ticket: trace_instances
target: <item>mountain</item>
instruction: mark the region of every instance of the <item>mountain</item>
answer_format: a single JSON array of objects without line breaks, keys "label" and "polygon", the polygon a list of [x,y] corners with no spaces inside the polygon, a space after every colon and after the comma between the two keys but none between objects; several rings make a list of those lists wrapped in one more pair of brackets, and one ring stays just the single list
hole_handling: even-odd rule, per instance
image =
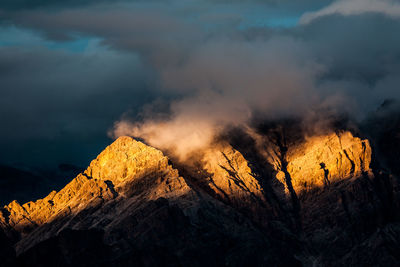
[{"label": "mountain", "polygon": [[[7,266],[178,266],[354,266],[395,266],[399,264],[400,235],[398,178],[374,166],[373,151],[368,140],[355,137],[349,132],[339,132],[309,137],[290,145],[278,138],[265,138],[262,146],[242,145],[234,142],[222,141],[186,162],[179,162],[167,157],[159,150],[128,137],[120,137],[93,160],[88,168],[77,176],[58,192],[54,191],[42,199],[21,204],[14,200],[0,210],[1,262]],[[255,145],[257,141],[248,135],[249,144]]]},{"label": "mountain", "polygon": [[[287,170],[291,177],[294,189],[298,192],[328,185],[332,182],[343,180],[343,178],[359,177],[371,171],[370,166],[372,153],[370,145],[368,140],[362,140],[358,137],[354,137],[349,131],[342,133],[333,133],[326,135],[309,137],[302,143],[296,146],[290,147],[287,153],[287,159],[288,163]],[[277,179],[283,183],[285,175],[279,167],[280,160],[272,157],[270,161],[277,173]]]}]

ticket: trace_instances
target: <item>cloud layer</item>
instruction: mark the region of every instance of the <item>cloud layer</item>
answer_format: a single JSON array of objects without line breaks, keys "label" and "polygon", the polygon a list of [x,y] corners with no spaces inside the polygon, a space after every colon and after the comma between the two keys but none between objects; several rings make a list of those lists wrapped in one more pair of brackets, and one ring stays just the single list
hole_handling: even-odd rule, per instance
[{"label": "cloud layer", "polygon": [[326,7],[314,12],[308,12],[303,15],[300,20],[300,24],[306,24],[318,18],[335,14],[338,14],[346,16],[353,15],[359,15],[367,13],[376,13],[383,14],[390,17],[395,18],[400,18],[400,3],[395,0],[338,0]]},{"label": "cloud layer", "polygon": [[[85,5],[44,3],[33,7],[22,3],[11,8],[11,3],[0,5],[3,21],[2,28],[14,27],[35,36],[35,46],[29,46],[29,40],[13,37],[16,41],[0,40],[0,76],[2,80],[2,114],[1,123],[7,126],[0,137],[8,142],[20,138],[30,141],[38,138],[44,141],[60,136],[64,143],[72,136],[104,136],[108,128],[116,136],[127,134],[142,138],[157,147],[175,151],[182,156],[207,145],[225,128],[233,125],[248,127],[255,118],[273,119],[294,116],[305,118],[325,110],[339,114],[349,113],[357,120],[361,120],[385,99],[398,97],[400,53],[400,37],[394,34],[400,25],[397,15],[398,3],[393,1],[354,0],[348,1],[250,1],[246,2],[199,0],[182,3],[178,1],[123,1],[116,3],[86,1]],[[301,17],[298,24],[279,24],[279,18],[283,21],[296,21]],[[67,49],[72,43],[84,46],[77,49]]]}]

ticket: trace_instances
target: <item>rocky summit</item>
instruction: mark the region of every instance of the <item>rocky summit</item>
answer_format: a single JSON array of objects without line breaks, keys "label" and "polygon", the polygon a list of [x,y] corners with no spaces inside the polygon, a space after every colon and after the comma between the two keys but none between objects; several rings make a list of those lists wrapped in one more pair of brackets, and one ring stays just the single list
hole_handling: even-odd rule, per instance
[{"label": "rocky summit", "polygon": [[[371,154],[371,148],[368,140],[362,140],[358,137],[354,137],[350,132],[344,132],[340,133],[334,133],[327,135],[309,137],[303,143],[289,148],[287,152],[287,162],[288,160],[287,170],[291,177],[294,189],[298,192],[328,185],[333,182],[342,180],[346,178],[357,177],[370,172]],[[280,168],[280,163],[279,159],[275,158],[271,162],[274,166],[277,172],[277,179],[284,184],[285,173]]]},{"label": "rocky summit", "polygon": [[9,266],[398,266],[400,262],[400,189],[397,177],[381,167],[374,158],[370,142],[346,131],[310,136],[290,146],[280,142],[265,147],[263,151],[243,149],[226,141],[221,141],[185,162],[174,161],[159,150],[129,137],[120,137],[91,162],[89,167],[58,192],[52,191],[42,199],[22,204],[16,200],[0,209],[0,265]]}]

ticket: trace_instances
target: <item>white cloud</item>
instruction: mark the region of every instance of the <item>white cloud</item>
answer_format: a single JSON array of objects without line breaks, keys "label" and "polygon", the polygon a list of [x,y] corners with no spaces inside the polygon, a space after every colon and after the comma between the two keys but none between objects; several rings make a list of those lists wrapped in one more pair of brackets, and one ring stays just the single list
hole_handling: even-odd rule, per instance
[{"label": "white cloud", "polygon": [[366,13],[380,13],[393,18],[400,18],[400,5],[398,1],[390,0],[338,0],[326,7],[314,12],[308,12],[302,15],[300,19],[300,24],[307,24],[316,19],[325,16],[329,15],[338,14],[346,16],[351,15],[358,15]]}]

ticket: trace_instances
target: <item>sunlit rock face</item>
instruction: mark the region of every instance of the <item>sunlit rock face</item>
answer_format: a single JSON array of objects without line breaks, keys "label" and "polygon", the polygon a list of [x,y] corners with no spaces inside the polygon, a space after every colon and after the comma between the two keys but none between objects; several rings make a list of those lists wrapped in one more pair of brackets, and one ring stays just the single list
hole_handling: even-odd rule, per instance
[{"label": "sunlit rock face", "polygon": [[[111,262],[120,266],[141,265],[160,265],[166,261],[172,261],[174,265],[199,266],[244,265],[250,262],[253,265],[274,265],[281,260],[283,252],[290,255],[285,257],[284,262],[296,265],[297,261],[294,256],[291,237],[286,237],[291,242],[285,250],[281,241],[262,232],[249,217],[242,214],[243,210],[256,211],[265,201],[263,191],[258,181],[252,176],[252,172],[243,156],[227,144],[216,146],[203,154],[201,166],[193,173],[196,177],[182,177],[178,170],[171,165],[168,158],[160,151],[128,137],[120,137],[97,157],[84,172],[76,177],[59,192],[54,191],[42,199],[21,205],[16,200],[0,210],[0,226],[7,231],[17,233],[14,246],[17,254],[17,259],[23,266],[38,265],[51,266],[63,260],[81,263],[81,253],[94,253],[98,263]],[[283,237],[289,234],[284,225],[280,225],[276,232],[282,232]],[[41,253],[52,254],[44,258],[35,257]],[[84,244],[79,246],[79,254],[75,243]]]},{"label": "sunlit rock face", "polygon": [[[23,237],[42,225],[68,217],[72,217],[90,208],[96,208],[113,201],[117,202],[124,198],[131,198],[142,201],[156,200],[161,197],[166,198],[172,203],[178,198],[177,205],[184,207],[193,206],[192,200],[196,198],[196,190],[205,193],[233,207],[238,208],[250,214],[255,214],[263,220],[267,219],[269,204],[266,200],[264,190],[249,166],[248,162],[241,153],[225,142],[221,142],[202,152],[200,159],[193,160],[194,164],[186,161],[185,166],[184,179],[170,163],[168,158],[160,151],[128,137],[120,137],[102,152],[91,162],[89,167],[58,192],[54,191],[44,198],[33,202],[29,202],[22,205],[15,201],[4,207],[0,215],[0,222],[18,232]],[[20,241],[21,250],[29,246]],[[317,172],[322,172],[318,167]],[[113,217],[110,221],[116,221]],[[193,184],[188,185],[187,181]]]},{"label": "sunlit rock face", "polygon": [[16,200],[4,207],[0,214],[0,221],[4,225],[11,227],[23,236],[30,233],[41,225],[76,215],[85,210],[98,207],[109,201],[128,194],[133,194],[134,188],[131,183],[140,184],[142,178],[151,179],[153,184],[140,193],[142,200],[163,197],[178,197],[190,191],[183,179],[168,163],[168,159],[159,151],[127,137],[121,137],[108,147],[93,161],[84,173],[80,174],[58,192],[54,191],[44,198],[34,202],[30,202],[20,205]]},{"label": "sunlit rock face", "polygon": [[[221,140],[208,149],[200,151],[184,162],[171,160],[159,150],[127,137],[120,137],[93,160],[88,168],[58,192],[54,191],[44,198],[23,204],[14,201],[0,209],[0,240],[4,240],[4,253],[11,263],[20,266],[57,266],[61,262],[82,266],[163,266],[167,263],[172,266],[299,266],[358,265],[353,263],[362,262],[361,266],[379,266],[376,255],[382,255],[386,266],[396,266],[398,256],[391,252],[399,250],[400,238],[399,210],[400,204],[400,188],[397,178],[380,170],[371,170],[371,148],[368,140],[363,140],[347,132],[305,138],[300,142],[284,142],[274,138],[276,151],[265,153],[276,157],[265,158],[256,142],[244,148],[232,142],[235,148],[227,142]],[[294,190],[285,195],[286,173],[290,177]],[[373,256],[362,256],[366,251]]]},{"label": "sunlit rock face", "polygon": [[[38,200],[34,202],[29,202],[21,205],[16,201],[14,201],[5,207],[0,220],[7,222],[12,227],[19,232],[23,234],[28,233],[37,226],[53,220],[57,218],[57,216],[65,216],[77,212],[87,206],[93,205],[97,202],[106,199],[112,198],[113,196],[112,192],[108,185],[102,181],[98,181],[89,179],[85,176],[80,174],[58,193],[54,191],[50,193],[47,197]],[[85,205],[80,204],[85,203]]]},{"label": "sunlit rock face", "polygon": [[[287,169],[291,176],[293,187],[297,193],[317,187],[329,186],[329,184],[339,180],[354,177],[358,177],[370,171],[371,155],[371,148],[368,140],[363,140],[354,136],[349,132],[342,132],[340,133],[333,133],[328,135],[308,137],[303,143],[288,148],[287,157],[288,164]],[[271,161],[278,173],[276,177],[285,185],[285,177],[284,172],[280,171],[276,161]]]},{"label": "sunlit rock face", "polygon": [[234,149],[227,143],[222,142],[202,152],[200,162],[196,162],[198,167],[196,167],[187,162],[186,168],[194,181],[204,188],[205,187],[215,196],[227,203],[239,207],[255,208],[265,203],[264,192],[259,182],[254,176],[252,171],[249,166],[247,161],[240,152]]},{"label": "sunlit rock face", "polygon": [[167,158],[161,151],[137,141],[129,137],[120,137],[111,145],[106,148],[96,159],[92,161],[89,167],[85,170],[84,175],[103,181],[113,187],[118,194],[129,195],[132,190],[131,183],[138,183],[146,179],[153,178],[157,178],[146,191],[140,192],[150,199],[161,197],[178,197],[188,192],[189,188],[186,184],[183,178],[179,176],[178,171],[171,166]]},{"label": "sunlit rock face", "polygon": [[89,167],[84,171],[84,175],[98,180],[109,181],[116,187],[130,180],[136,179],[152,173],[170,172],[170,175],[177,176],[177,173],[172,170],[168,163],[168,158],[164,156],[162,152],[135,140],[129,137],[120,137],[111,145],[106,148],[96,159],[92,161]]}]

